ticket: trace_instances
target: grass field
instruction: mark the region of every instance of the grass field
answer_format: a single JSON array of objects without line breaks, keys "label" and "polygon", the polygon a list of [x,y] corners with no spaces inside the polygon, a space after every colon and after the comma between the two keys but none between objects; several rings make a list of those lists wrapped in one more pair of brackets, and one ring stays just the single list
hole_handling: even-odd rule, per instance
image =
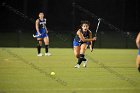
[{"label": "grass field", "polygon": [[[72,49],[56,49],[58,48],[49,49],[53,56],[47,56],[37,57],[36,54],[36,49],[34,48],[0,48],[0,93],[140,93],[140,74],[135,67],[135,59],[137,54],[137,50],[133,49],[95,49],[93,53],[91,53],[88,49],[85,57],[89,60],[87,68],[83,68],[81,64],[80,70],[73,67],[76,63],[76,59],[74,58],[73,51]],[[53,70],[56,74],[55,76],[51,76],[50,74]],[[41,51],[44,52],[44,49]]]}]

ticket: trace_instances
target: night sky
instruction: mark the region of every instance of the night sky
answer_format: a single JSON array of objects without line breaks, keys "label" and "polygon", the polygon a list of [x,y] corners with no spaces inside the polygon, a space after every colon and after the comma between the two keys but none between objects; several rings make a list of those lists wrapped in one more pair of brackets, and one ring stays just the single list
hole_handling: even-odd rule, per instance
[{"label": "night sky", "polygon": [[[75,3],[79,5],[93,13],[99,17],[100,17],[106,20],[115,26],[126,31],[132,31],[139,32],[140,30],[139,26],[140,24],[140,15],[139,11],[140,11],[139,7],[140,5],[139,0],[3,0],[1,3],[1,13],[0,18],[1,20],[0,25],[1,31],[6,31],[3,29],[15,29],[19,28],[24,29],[34,29],[34,21],[29,20],[31,19],[35,19],[34,20],[38,18],[38,13],[41,11],[45,13],[45,18],[46,16],[48,20],[48,24],[47,25],[49,29],[61,30],[71,30],[75,27],[74,26],[73,24],[78,25],[78,23],[84,15],[87,18],[92,16],[83,13],[72,6],[73,3]],[[3,4],[7,4],[6,5],[11,7],[27,16],[29,18],[20,17],[22,16],[14,12],[10,9],[4,6]]]}]

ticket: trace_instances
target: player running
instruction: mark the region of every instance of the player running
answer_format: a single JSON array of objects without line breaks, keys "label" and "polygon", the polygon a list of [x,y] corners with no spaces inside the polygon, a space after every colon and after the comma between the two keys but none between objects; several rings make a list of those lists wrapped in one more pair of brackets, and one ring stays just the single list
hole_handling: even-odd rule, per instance
[{"label": "player running", "polygon": [[[96,37],[92,38],[92,33],[89,29],[90,23],[87,21],[82,21],[81,23],[81,27],[80,28],[76,33],[76,35],[73,42],[74,52],[74,54],[78,60],[77,65],[76,64],[75,68],[80,68],[80,64],[81,64],[83,60],[84,62],[83,67],[86,67],[87,63],[87,61],[84,56],[86,55],[84,55],[88,44],[89,44],[89,42],[95,41],[96,39]],[[90,44],[90,48],[91,50],[92,48],[92,44]]]},{"label": "player running", "polygon": [[50,56],[51,55],[48,51],[49,42],[48,31],[46,27],[46,19],[44,18],[44,14],[45,13],[41,12],[39,14],[39,19],[37,19],[35,23],[36,30],[36,32],[37,30],[36,35],[38,35],[37,39],[38,43],[37,47],[38,55],[36,56],[42,56],[41,49],[42,45],[42,41],[44,41],[45,45],[45,53],[46,51],[45,56]]},{"label": "player running", "polygon": [[136,65],[138,69],[139,73],[140,71],[140,32],[139,32],[136,39],[136,43],[138,50],[139,48],[138,54],[136,60]]}]

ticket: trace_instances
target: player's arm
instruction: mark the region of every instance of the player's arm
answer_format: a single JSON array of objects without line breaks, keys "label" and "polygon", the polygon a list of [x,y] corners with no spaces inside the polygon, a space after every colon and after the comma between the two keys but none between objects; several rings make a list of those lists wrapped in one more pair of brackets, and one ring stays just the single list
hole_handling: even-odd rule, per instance
[{"label": "player's arm", "polygon": [[77,34],[79,37],[83,42],[87,42],[96,40],[96,38],[86,39],[85,39],[83,35],[80,31],[79,29],[77,32]]},{"label": "player's arm", "polygon": [[36,30],[40,36],[39,28],[38,23],[39,25],[39,20],[37,19],[35,24]]},{"label": "player's arm", "polygon": [[137,36],[136,41],[137,48],[140,48],[140,31]]},{"label": "player's arm", "polygon": [[45,25],[46,33],[48,33],[48,30],[46,26]]},{"label": "player's arm", "polygon": [[[45,29],[47,34],[48,32],[48,30],[45,24]],[[45,20],[46,22],[46,19]]]}]

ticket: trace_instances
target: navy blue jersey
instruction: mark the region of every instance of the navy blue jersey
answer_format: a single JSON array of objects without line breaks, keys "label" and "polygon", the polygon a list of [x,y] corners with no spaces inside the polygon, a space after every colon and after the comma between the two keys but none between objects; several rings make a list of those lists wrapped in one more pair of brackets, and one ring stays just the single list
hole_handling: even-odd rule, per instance
[{"label": "navy blue jersey", "polygon": [[[86,32],[85,32],[81,30],[80,31],[83,35],[85,39],[88,39],[89,37],[90,31],[89,30]],[[76,35],[75,38],[76,41],[79,42],[83,42],[82,39],[81,41],[78,35]]]},{"label": "navy blue jersey", "polygon": [[42,20],[39,19],[39,29],[41,29],[44,28],[42,29],[46,28],[46,19],[45,18]]}]

